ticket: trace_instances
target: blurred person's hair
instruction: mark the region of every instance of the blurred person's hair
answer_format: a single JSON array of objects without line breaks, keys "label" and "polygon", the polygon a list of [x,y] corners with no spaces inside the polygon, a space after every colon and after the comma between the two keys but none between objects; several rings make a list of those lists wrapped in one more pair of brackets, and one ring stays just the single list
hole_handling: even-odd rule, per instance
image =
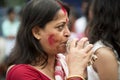
[{"label": "blurred person's hair", "polygon": [[8,8],[7,12],[7,16],[8,15],[12,13],[16,13],[15,12],[13,7],[9,7],[11,8]]},{"label": "blurred person's hair", "polygon": [[90,12],[89,14],[90,10],[90,7],[92,3],[93,0],[88,0],[88,4],[86,9],[85,14],[86,17],[88,22],[89,22],[89,16]]},{"label": "blurred person's hair", "polygon": [[[120,58],[120,0],[101,0],[103,1],[99,0],[93,0],[93,2],[91,6],[92,6],[91,8],[93,16],[93,17],[89,26],[88,36],[91,43],[94,44],[96,41],[101,40],[102,40],[103,43],[108,46],[111,47],[116,50]],[[110,44],[113,46],[108,45]]]}]

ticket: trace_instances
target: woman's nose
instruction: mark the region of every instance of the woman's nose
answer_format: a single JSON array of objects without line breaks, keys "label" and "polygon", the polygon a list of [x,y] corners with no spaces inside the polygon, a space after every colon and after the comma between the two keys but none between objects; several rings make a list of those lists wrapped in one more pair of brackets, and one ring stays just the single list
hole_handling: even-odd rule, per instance
[{"label": "woman's nose", "polygon": [[64,33],[65,37],[69,37],[71,33],[70,32],[69,28],[67,26]]}]

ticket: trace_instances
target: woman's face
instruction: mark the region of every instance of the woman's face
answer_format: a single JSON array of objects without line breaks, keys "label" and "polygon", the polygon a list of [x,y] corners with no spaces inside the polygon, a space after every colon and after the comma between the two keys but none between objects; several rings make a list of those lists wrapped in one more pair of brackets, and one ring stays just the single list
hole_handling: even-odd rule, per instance
[{"label": "woman's face", "polygon": [[40,30],[40,40],[39,40],[41,45],[42,45],[43,48],[45,52],[46,52],[51,55],[54,55],[58,53],[64,53],[66,50],[66,43],[70,35],[70,32],[68,26],[68,21],[69,21],[68,17],[67,12],[61,9],[61,10],[58,11],[58,12],[52,21],[48,22],[45,26],[45,28]]}]

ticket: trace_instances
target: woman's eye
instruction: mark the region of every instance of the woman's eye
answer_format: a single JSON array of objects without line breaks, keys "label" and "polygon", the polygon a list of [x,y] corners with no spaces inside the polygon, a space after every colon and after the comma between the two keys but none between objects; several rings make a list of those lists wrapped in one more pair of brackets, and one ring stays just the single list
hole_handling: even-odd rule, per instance
[{"label": "woman's eye", "polygon": [[64,25],[61,25],[57,27],[58,31],[62,31],[64,27]]}]

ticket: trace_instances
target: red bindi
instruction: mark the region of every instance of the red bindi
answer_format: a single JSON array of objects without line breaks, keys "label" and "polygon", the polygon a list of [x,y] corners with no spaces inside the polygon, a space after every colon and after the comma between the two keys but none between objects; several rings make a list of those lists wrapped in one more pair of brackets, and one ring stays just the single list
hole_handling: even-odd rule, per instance
[{"label": "red bindi", "polygon": [[[63,8],[61,8],[65,15],[67,15],[67,12],[63,5],[59,2],[57,3]],[[66,22],[68,22],[68,18],[67,17]]]},{"label": "red bindi", "polygon": [[66,20],[66,24],[68,21],[68,17]]}]

